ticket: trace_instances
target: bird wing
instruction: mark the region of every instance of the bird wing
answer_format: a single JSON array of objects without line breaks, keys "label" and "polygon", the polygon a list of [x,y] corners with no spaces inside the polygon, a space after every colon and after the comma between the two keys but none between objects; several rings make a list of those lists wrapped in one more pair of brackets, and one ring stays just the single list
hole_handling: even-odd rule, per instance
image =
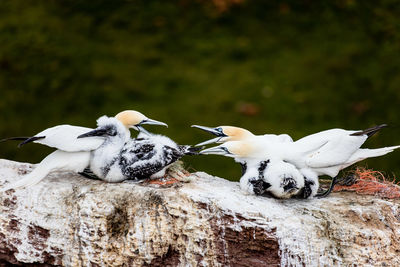
[{"label": "bird wing", "polygon": [[45,136],[45,138],[34,141],[33,142],[56,148],[64,151],[69,152],[90,151],[96,149],[104,142],[103,138],[98,137],[76,138],[80,135],[88,132],[94,129],[89,128],[77,126],[67,125],[60,125],[53,127],[49,128],[35,135],[34,137]]},{"label": "bird wing", "polygon": [[130,179],[135,179],[133,180],[149,178],[152,175],[160,171],[167,166],[179,159],[184,154],[177,149],[164,145],[153,143],[151,139],[142,139],[138,140],[132,140],[129,144],[129,149],[121,153],[121,162],[123,174]]},{"label": "bird wing", "polygon": [[265,134],[260,136],[266,141],[273,142],[293,142],[293,140],[289,135],[285,134],[276,135],[274,134]]},{"label": "bird wing", "polygon": [[389,147],[385,147],[376,149],[359,149],[349,158],[345,164],[345,167],[349,166],[359,161],[363,160],[367,158],[382,156],[393,151],[394,150],[400,148],[400,146],[393,146]]},{"label": "bird wing", "polygon": [[324,168],[331,167],[344,164],[361,146],[367,138],[367,136],[351,136],[348,134],[341,134],[329,140],[325,144],[315,151],[308,154],[305,161],[307,166],[313,168]]}]

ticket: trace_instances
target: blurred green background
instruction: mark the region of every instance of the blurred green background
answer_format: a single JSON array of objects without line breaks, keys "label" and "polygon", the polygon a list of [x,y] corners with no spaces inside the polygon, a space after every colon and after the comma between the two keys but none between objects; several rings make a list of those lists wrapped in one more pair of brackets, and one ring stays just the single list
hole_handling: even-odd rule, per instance
[{"label": "blurred green background", "polygon": [[[359,1],[355,0],[317,1],[304,0],[300,1],[231,0],[129,1],[2,0],[0,6],[0,137],[32,135],[48,127],[64,123],[93,127],[97,118],[104,114],[111,116],[124,109],[137,109],[152,118],[169,123],[169,128],[148,126],[149,130],[167,135],[181,144],[194,144],[212,137],[189,126],[193,124],[210,126],[227,125],[242,126],[256,133],[288,133],[295,139],[328,128],[362,129],[386,122],[392,126],[370,140],[364,145],[371,148],[400,144],[399,116],[400,96],[400,6],[397,1]],[[236,181],[240,176],[240,167],[230,159],[218,156],[197,156],[184,159],[190,170],[200,170]],[[34,143],[18,149],[12,141],[0,144],[0,158],[37,163],[52,150]],[[361,165],[400,176],[400,150],[386,156],[362,162]]]}]

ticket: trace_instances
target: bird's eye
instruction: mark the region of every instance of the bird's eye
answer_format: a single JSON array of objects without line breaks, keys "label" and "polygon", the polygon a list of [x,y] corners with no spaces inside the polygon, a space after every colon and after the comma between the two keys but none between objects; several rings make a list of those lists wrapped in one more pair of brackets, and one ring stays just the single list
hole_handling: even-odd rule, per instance
[{"label": "bird's eye", "polygon": [[219,127],[215,129],[217,131],[222,134],[223,134],[223,129],[220,127]]}]

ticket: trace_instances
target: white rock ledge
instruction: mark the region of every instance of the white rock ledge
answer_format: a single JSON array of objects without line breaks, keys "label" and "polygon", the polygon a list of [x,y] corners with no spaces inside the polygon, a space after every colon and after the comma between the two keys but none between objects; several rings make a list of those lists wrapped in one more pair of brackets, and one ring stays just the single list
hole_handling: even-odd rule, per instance
[{"label": "white rock ledge", "polygon": [[[369,196],[360,196],[353,193],[334,193],[325,199],[299,200],[282,200],[244,195],[239,189],[239,184],[200,172],[192,174],[193,182],[169,188],[155,188],[127,182],[112,184],[87,179],[71,173],[55,173],[31,188],[0,193],[0,267],[12,264],[36,266],[252,266],[400,266],[400,200],[384,200]],[[32,165],[0,159],[0,186],[16,179],[32,169]]]}]

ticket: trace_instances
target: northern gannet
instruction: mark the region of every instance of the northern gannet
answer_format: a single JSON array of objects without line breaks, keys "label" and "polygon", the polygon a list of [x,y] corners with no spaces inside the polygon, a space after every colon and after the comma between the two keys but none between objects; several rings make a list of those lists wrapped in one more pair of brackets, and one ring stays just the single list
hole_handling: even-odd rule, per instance
[{"label": "northern gannet", "polygon": [[217,136],[218,137],[203,142],[196,145],[197,146],[202,146],[207,144],[216,143],[222,143],[230,141],[241,141],[246,139],[250,139],[256,137],[256,136],[265,138],[267,140],[274,142],[274,141],[279,142],[293,142],[293,139],[289,135],[285,134],[276,135],[274,134],[254,135],[253,133],[246,129],[238,127],[232,126],[218,126],[213,128],[204,126],[196,125],[192,125],[191,127],[197,128]]},{"label": "northern gannet", "polygon": [[[304,178],[293,165],[275,159],[272,163],[270,159],[257,159],[254,163],[250,163],[247,159],[239,157],[235,157],[235,161],[241,164],[242,168],[242,177],[240,181],[241,188],[249,193],[262,194],[261,190],[270,192],[273,195],[280,198],[287,198],[297,194],[301,188],[305,193],[305,199],[310,195],[306,193],[310,191],[302,189],[304,185]],[[285,134],[277,135],[273,134],[255,135],[248,130],[243,128],[231,126],[220,126],[213,128],[196,125],[192,125],[192,127],[203,130],[217,136],[218,137],[197,144],[197,146],[213,143],[223,143],[231,141],[241,141],[256,138],[260,140],[266,140],[270,142],[293,142],[293,139],[289,135]],[[306,181],[306,186],[312,186],[313,182]],[[262,168],[264,162],[268,162],[268,167]],[[257,170],[258,172],[258,179],[253,178],[257,176]],[[263,173],[258,170],[263,169]],[[258,184],[258,188],[254,186]],[[265,190],[267,186],[269,189]]]},{"label": "northern gannet", "polygon": [[[47,174],[53,171],[70,171],[80,173],[84,171],[89,166],[90,160],[90,151],[95,150],[103,144],[104,138],[95,137],[82,139],[78,139],[77,137],[92,130],[92,128],[68,125],[61,125],[49,128],[31,137],[15,137],[2,140],[25,140],[18,145],[21,146],[30,142],[34,142],[58,149],[45,157],[36,167],[33,171],[14,183],[6,186],[1,191],[34,185],[47,176]],[[117,114],[115,118],[120,121],[123,126],[122,130],[125,135],[125,139],[129,140],[130,134],[129,127],[141,131],[145,131],[141,125],[146,124],[153,124],[166,126],[166,124],[155,120],[150,119],[141,113],[133,110],[126,110]]]},{"label": "northern gannet", "polygon": [[[339,171],[359,161],[372,157],[382,156],[400,147],[396,146],[373,149],[360,149],[361,145],[371,136],[386,125],[380,125],[361,131],[355,131],[339,129],[331,129],[307,136],[295,142],[275,142],[255,137],[239,141],[230,141],[233,142],[241,142],[237,146],[253,158],[283,161],[294,165],[305,178],[305,183],[311,183],[312,195],[316,195],[318,188],[318,176],[323,175],[327,175],[331,177],[336,177]],[[201,151],[201,154],[216,154],[227,149],[228,142],[222,145]]]},{"label": "northern gannet", "polygon": [[94,136],[103,138],[104,142],[100,147],[91,152],[90,167],[94,174],[104,181],[111,182],[120,182],[126,180],[141,180],[147,178],[158,178],[164,176],[166,169],[173,163],[185,155],[197,154],[198,148],[193,148],[189,146],[184,146],[178,145],[169,138],[164,136],[151,134],[139,135],[137,139],[131,139],[126,142],[126,135],[122,123],[116,119],[103,116],[97,120],[98,128],[87,133],[80,135],[78,138],[83,140]]}]

